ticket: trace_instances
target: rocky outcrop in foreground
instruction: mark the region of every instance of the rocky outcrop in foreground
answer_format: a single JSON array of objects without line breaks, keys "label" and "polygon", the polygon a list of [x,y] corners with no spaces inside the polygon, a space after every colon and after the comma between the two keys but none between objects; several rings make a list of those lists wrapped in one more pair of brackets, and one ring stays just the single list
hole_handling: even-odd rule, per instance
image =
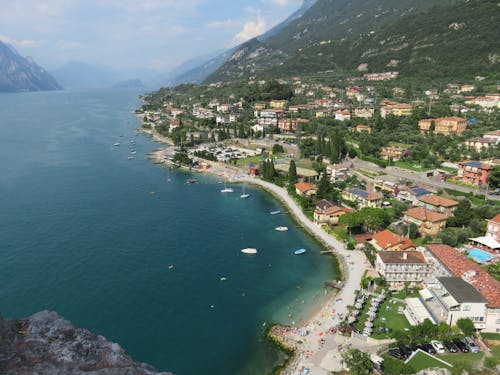
[{"label": "rocky outcrop in foreground", "polygon": [[69,321],[65,320],[54,312],[44,311],[35,314],[27,319],[15,320],[4,320],[0,315],[0,374],[13,375],[43,375],[47,374],[54,375],[64,374],[87,375],[168,375],[169,373],[160,373],[150,365],[134,362],[118,344],[108,342],[104,337],[96,335],[85,329],[75,328]]}]

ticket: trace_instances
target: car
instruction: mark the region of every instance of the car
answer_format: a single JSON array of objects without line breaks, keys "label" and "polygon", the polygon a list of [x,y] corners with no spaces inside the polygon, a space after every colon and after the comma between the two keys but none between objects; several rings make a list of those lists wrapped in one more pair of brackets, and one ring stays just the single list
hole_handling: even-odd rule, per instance
[{"label": "car", "polygon": [[430,354],[436,354],[436,350],[434,348],[430,343],[426,342],[422,343],[422,349],[426,352]]},{"label": "car", "polygon": [[443,346],[440,342],[436,340],[432,340],[431,343],[431,344],[434,348],[438,354],[444,354],[445,352],[445,350]]},{"label": "car", "polygon": [[404,345],[399,345],[398,348],[401,353],[406,357],[409,357],[412,353],[412,351],[408,346]]},{"label": "car", "polygon": [[451,340],[444,340],[443,344],[450,353],[457,353],[459,349]]},{"label": "car", "polygon": [[469,348],[468,347],[462,340],[458,339],[454,339],[452,342],[456,345],[461,352],[465,353],[469,352]]},{"label": "car", "polygon": [[413,352],[417,351],[419,349],[419,345],[413,343],[409,345],[409,346],[412,351]]},{"label": "car", "polygon": [[405,360],[405,356],[401,353],[399,349],[393,348],[395,349],[390,349],[388,350],[388,354],[397,359],[403,360],[404,358]]},{"label": "car", "polygon": [[477,353],[479,352],[479,348],[478,347],[472,338],[466,336],[464,340],[469,349],[472,353]]}]

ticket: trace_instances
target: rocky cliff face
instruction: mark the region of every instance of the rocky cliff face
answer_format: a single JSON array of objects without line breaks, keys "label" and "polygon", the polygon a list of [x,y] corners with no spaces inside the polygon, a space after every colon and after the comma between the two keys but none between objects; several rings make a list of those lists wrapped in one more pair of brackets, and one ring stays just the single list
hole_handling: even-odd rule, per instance
[{"label": "rocky cliff face", "polygon": [[104,337],[96,335],[85,329],[75,328],[70,322],[65,320],[54,312],[44,311],[35,314],[27,319],[15,320],[4,320],[0,315],[0,374],[11,375],[60,375],[66,374],[85,375],[173,375],[165,372],[161,373],[149,365],[135,362],[124,351],[118,344],[108,342]]},{"label": "rocky cliff face", "polygon": [[14,48],[0,41],[0,92],[36,91],[57,90],[61,88],[57,81],[41,67],[34,62],[33,59],[20,56]]}]

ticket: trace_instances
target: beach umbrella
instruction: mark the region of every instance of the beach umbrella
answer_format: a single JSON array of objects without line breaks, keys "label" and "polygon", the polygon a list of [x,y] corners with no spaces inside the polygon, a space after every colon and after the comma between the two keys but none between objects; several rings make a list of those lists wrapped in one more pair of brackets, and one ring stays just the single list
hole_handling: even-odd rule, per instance
[{"label": "beach umbrella", "polygon": [[355,322],[357,319],[356,318],[351,316],[351,317],[348,318],[348,322],[349,324]]},{"label": "beach umbrella", "polygon": [[365,324],[366,327],[371,327],[369,328],[373,327],[373,323],[369,321],[368,320]]},{"label": "beach umbrella", "polygon": [[355,306],[357,309],[361,309],[362,308],[362,304],[358,302],[358,303],[355,304]]}]

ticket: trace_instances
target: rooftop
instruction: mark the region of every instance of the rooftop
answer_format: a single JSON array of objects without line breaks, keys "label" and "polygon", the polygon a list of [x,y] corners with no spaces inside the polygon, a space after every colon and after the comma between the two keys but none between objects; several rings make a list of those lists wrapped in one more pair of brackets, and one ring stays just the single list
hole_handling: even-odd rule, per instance
[{"label": "rooftop", "polygon": [[439,277],[438,280],[441,284],[455,300],[459,303],[487,303],[487,300],[471,285],[459,277]]},{"label": "rooftop", "polygon": [[434,222],[446,220],[447,218],[446,216],[439,213],[424,209],[425,208],[416,207],[411,209],[404,212],[403,213],[403,214],[421,221],[429,221]]},{"label": "rooftop", "polygon": [[405,249],[413,247],[414,248],[415,246],[411,240],[407,238],[398,235],[388,230],[384,230],[373,235],[373,240],[375,240],[379,246],[385,249],[391,246],[402,244],[402,249]]},{"label": "rooftop", "polygon": [[489,221],[497,223],[500,223],[500,214],[499,214],[495,216],[491,219]]},{"label": "rooftop", "polygon": [[370,193],[364,190],[356,188],[350,188],[352,189],[347,189],[347,192],[358,196],[363,198],[367,200],[376,200],[383,199],[383,195],[375,193]]},{"label": "rooftop", "polygon": [[377,254],[385,264],[425,264],[426,262],[424,258],[423,254],[417,251],[382,251]]},{"label": "rooftop", "polygon": [[294,185],[296,189],[300,190],[301,192],[305,192],[311,190],[317,190],[317,187],[314,185],[304,182],[299,182]]},{"label": "rooftop", "polygon": [[419,198],[420,201],[435,206],[439,206],[450,207],[457,206],[459,202],[436,195],[432,194]]},{"label": "rooftop", "polygon": [[480,293],[488,300],[489,307],[494,308],[500,308],[500,283],[485,271],[476,263],[469,259],[463,254],[458,251],[458,250],[447,245],[426,245],[427,249],[447,268],[456,276],[462,278],[468,282]]}]

